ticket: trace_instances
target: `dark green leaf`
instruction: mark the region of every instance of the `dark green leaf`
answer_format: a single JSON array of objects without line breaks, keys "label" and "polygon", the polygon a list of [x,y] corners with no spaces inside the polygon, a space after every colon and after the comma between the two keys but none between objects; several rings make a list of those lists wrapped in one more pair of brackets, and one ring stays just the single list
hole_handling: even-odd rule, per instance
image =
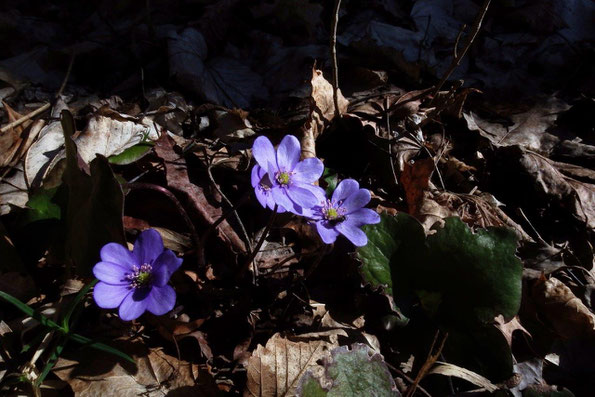
[{"label": "dark green leaf", "polygon": [[111,164],[121,165],[125,165],[133,163],[145,156],[153,148],[154,144],[150,142],[143,142],[126,149],[122,153],[108,157]]},{"label": "dark green leaf", "polygon": [[10,295],[0,290],[0,297],[13,305],[27,315],[35,319],[45,326],[55,329],[62,329],[58,324],[44,316],[39,313],[24,303]]},{"label": "dark green leaf", "polygon": [[339,181],[338,180],[338,174],[330,169],[325,167],[324,170],[322,177],[323,181],[327,184],[325,191],[327,196],[331,196],[335,189]]},{"label": "dark green leaf", "polygon": [[70,304],[62,320],[62,327],[67,333],[70,327],[70,319],[74,311],[77,306],[82,300],[89,290],[96,285],[99,280],[95,279],[86,285],[78,292],[76,296]]},{"label": "dark green leaf", "polygon": [[27,217],[26,222],[29,223],[41,220],[54,219],[61,219],[61,211],[60,206],[53,202],[52,200],[58,188],[46,189],[40,189],[31,195],[30,194],[29,200],[26,205],[29,209],[26,216]]},{"label": "dark green leaf", "polygon": [[522,266],[515,254],[517,240],[514,232],[506,228],[487,228],[474,233],[458,218],[447,218],[444,227],[438,229],[426,239],[422,226],[410,216],[401,213],[394,217],[384,214],[379,224],[363,227],[369,239],[368,245],[357,250],[357,256],[362,263],[361,272],[364,279],[373,286],[385,286],[386,290],[394,296],[403,296],[416,292],[425,309],[431,314],[435,313],[448,324],[473,325],[489,323],[500,314],[509,319],[516,314],[520,306]]}]

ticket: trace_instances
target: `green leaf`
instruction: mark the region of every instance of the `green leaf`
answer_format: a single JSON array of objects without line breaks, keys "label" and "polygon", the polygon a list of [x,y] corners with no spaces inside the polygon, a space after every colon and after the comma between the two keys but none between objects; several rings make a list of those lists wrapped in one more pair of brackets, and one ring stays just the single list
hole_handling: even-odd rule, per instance
[{"label": "green leaf", "polygon": [[328,392],[322,388],[320,384],[312,374],[309,370],[302,378],[298,389],[298,396],[303,397],[326,397],[328,394]]},{"label": "green leaf", "polygon": [[74,121],[71,114],[67,111],[63,111],[61,119],[64,133],[67,158],[67,164],[63,177],[68,189],[68,201],[66,217],[67,231],[65,245],[65,252],[68,263],[74,265],[78,274],[84,276],[90,276],[92,266],[99,260],[99,251],[102,246],[110,242],[125,243],[123,224],[123,193],[120,185],[115,178],[106,158],[99,155],[90,163],[90,171],[78,154],[76,146],[71,137],[74,132]]},{"label": "green leaf", "polygon": [[426,238],[422,226],[414,219],[403,212],[394,217],[383,213],[380,224],[363,227],[370,242],[357,250],[357,257],[362,262],[361,271],[363,278],[374,287],[382,286],[395,297],[406,296],[416,292],[424,307],[430,314],[434,313],[446,324],[461,326],[486,324],[500,314],[511,319],[519,310],[521,295],[522,264],[515,255],[517,239],[513,231],[506,228],[487,228],[474,233],[458,218],[446,218],[444,226]]},{"label": "green leaf", "polygon": [[42,370],[40,374],[35,381],[35,386],[39,387],[43,382],[45,378],[51,370],[55,365],[63,350],[68,340],[66,336],[60,338],[58,344],[54,348]]},{"label": "green leaf", "polygon": [[153,148],[154,144],[151,142],[142,142],[131,147],[126,149],[121,153],[116,155],[110,156],[108,160],[111,164],[122,165],[127,165],[133,163],[137,161],[146,155]]},{"label": "green leaf", "polygon": [[367,225],[362,228],[368,238],[368,244],[358,249],[356,254],[362,265],[360,270],[365,281],[373,287],[383,287],[388,294],[393,294],[393,279],[396,274],[397,267],[402,268],[401,264],[407,264],[412,267],[424,249],[425,234],[422,225],[412,217],[404,213],[399,213],[395,217],[385,214],[381,214],[381,222],[375,225]]},{"label": "green leaf", "polygon": [[41,220],[54,219],[61,219],[61,211],[60,206],[53,202],[52,200],[58,188],[53,188],[51,189],[39,189],[34,194],[30,195],[29,200],[26,205],[29,209],[26,216],[26,222],[29,223]]},{"label": "green leaf", "polygon": [[136,365],[134,359],[127,354],[120,351],[103,343],[94,341],[93,340],[83,336],[75,333],[71,333],[68,337],[72,340],[82,344],[86,347],[94,348],[95,349],[106,352],[121,358],[131,363]]},{"label": "green leaf", "polygon": [[58,324],[39,313],[27,305],[16,298],[0,290],[0,297],[13,305],[27,315],[33,318],[38,321],[43,325],[55,329],[62,329]]},{"label": "green leaf", "polygon": [[393,379],[381,355],[373,351],[367,346],[363,344],[353,344],[351,350],[346,346],[336,348],[331,352],[332,362],[325,362],[324,384],[333,384],[327,392],[314,380],[313,376],[309,373],[301,379],[298,388],[298,396],[305,397],[356,397],[363,396],[390,397],[399,395]]},{"label": "green leaf", "polygon": [[68,333],[70,326],[70,319],[74,311],[77,306],[82,300],[89,290],[95,286],[99,280],[95,279],[83,287],[78,293],[69,306],[63,317],[62,322],[62,328]]},{"label": "green leaf", "polygon": [[324,182],[325,182],[327,186],[325,190],[327,196],[331,196],[335,189],[339,181],[338,178],[338,174],[334,171],[330,169],[325,167],[323,173],[322,178]]}]

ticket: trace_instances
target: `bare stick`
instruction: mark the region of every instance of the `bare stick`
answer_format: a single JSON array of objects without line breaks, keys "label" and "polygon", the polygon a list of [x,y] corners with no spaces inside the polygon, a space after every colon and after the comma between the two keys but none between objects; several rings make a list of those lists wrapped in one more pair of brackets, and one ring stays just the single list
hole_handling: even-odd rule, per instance
[{"label": "bare stick", "polygon": [[252,251],[250,256],[238,273],[237,278],[240,279],[248,269],[258,253],[264,242],[271,228],[276,217],[278,206],[276,203],[273,210],[273,213],[270,218],[268,223],[265,228],[256,246]]},{"label": "bare stick", "polygon": [[439,329],[435,335],[426,361],[422,366],[419,371],[413,382],[407,390],[404,397],[410,397],[414,394],[417,387],[419,383],[435,363],[440,356],[445,343],[448,336],[448,332],[444,334],[435,354],[432,353],[437,342],[440,331]]},{"label": "bare stick", "polygon": [[333,71],[332,80],[333,92],[334,108],[335,117],[340,117],[340,114],[338,102],[338,68],[336,48],[336,44],[337,28],[339,16],[339,11],[341,3],[341,0],[335,0],[335,3],[333,11],[333,17],[331,31],[331,38],[330,45],[332,64],[332,73]]},{"label": "bare stick", "polygon": [[389,137],[388,143],[389,159],[392,175],[396,186],[400,185],[399,184],[394,165],[393,157],[392,144],[392,139],[389,138],[393,136],[392,135],[390,120],[389,101],[389,97],[386,95],[384,105],[386,113],[386,126]]},{"label": "bare stick", "polygon": [[[13,128],[18,126],[36,116],[46,111],[51,107],[51,103],[46,103],[37,109],[10,123],[1,128],[0,129],[0,133],[3,133]],[[67,70],[65,77],[56,95],[56,99],[61,95],[66,85],[68,80],[71,73],[72,67],[74,60],[74,53],[72,53]]]},{"label": "bare stick", "polygon": [[[467,41],[465,46],[462,51],[458,55],[454,57],[447,71],[437,85],[434,90],[433,94],[434,98],[443,85],[448,79],[454,70],[459,66],[462,59],[465,55],[476,37],[481,27],[482,22],[486,14],[488,8],[490,4],[491,0],[485,0],[473,24]],[[455,46],[457,45],[460,37],[458,37]],[[455,48],[455,53],[457,51]]]}]

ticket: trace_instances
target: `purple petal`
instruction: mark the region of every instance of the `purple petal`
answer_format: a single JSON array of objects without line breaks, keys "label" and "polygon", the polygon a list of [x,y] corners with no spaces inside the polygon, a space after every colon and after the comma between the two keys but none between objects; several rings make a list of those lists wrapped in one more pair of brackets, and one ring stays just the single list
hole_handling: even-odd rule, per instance
[{"label": "purple petal", "polygon": [[160,234],[155,229],[147,229],[141,233],[135,242],[133,253],[137,260],[137,264],[151,264],[164,250],[163,242]]},{"label": "purple petal", "polygon": [[336,224],[335,226],[336,230],[342,234],[356,246],[360,247],[367,245],[367,237],[365,233],[355,225],[347,221]]},{"label": "purple petal", "polygon": [[287,194],[292,201],[300,207],[309,208],[319,203],[319,202],[315,194],[311,192],[308,188],[304,188],[299,185],[295,184],[287,188]]},{"label": "purple petal", "polygon": [[159,287],[166,285],[170,278],[173,273],[182,265],[183,259],[178,257],[170,250],[165,250],[153,263],[153,270],[152,275],[154,279],[153,280],[152,284]]},{"label": "purple petal", "polygon": [[316,223],[316,227],[319,234],[323,242],[327,244],[331,244],[335,242],[337,237],[339,234],[328,221],[320,221]]},{"label": "purple petal", "polygon": [[276,186],[271,189],[272,198],[276,204],[278,204],[283,207],[287,210],[291,210],[293,208],[294,204],[288,197],[286,192],[287,188],[283,188],[278,186]]},{"label": "purple petal", "polygon": [[272,144],[268,138],[264,136],[259,136],[254,142],[252,150],[253,150],[253,156],[256,160],[258,164],[265,170],[269,172],[274,173],[278,169],[275,150]]},{"label": "purple petal", "polygon": [[358,191],[359,187],[358,182],[353,179],[345,179],[338,184],[332,195],[332,201],[336,203],[341,201],[345,201],[351,195]]},{"label": "purple petal", "polygon": [[97,263],[93,268],[93,273],[99,280],[109,284],[118,285],[127,285],[130,283],[125,280],[126,274],[130,273],[131,269],[115,263],[102,261]]},{"label": "purple petal", "polygon": [[261,167],[257,164],[252,168],[251,175],[251,183],[253,188],[255,188],[259,185],[261,180],[266,173],[266,171]]},{"label": "purple petal", "polygon": [[315,182],[319,179],[322,174],[324,170],[324,166],[322,162],[317,158],[307,158],[297,164],[293,170],[295,173],[293,177],[295,181],[307,183],[311,183]]},{"label": "purple petal", "polygon": [[265,208],[267,207],[267,204],[270,198],[271,194],[269,192],[268,194],[263,191],[263,189],[257,187],[255,190],[255,194],[257,199],[261,205]]},{"label": "purple petal", "polygon": [[280,170],[288,171],[292,171],[296,165],[299,161],[301,153],[300,143],[296,137],[292,135],[286,135],[281,142],[277,149],[277,165]]},{"label": "purple petal", "polygon": [[173,288],[168,285],[161,287],[154,287],[148,296],[146,300],[146,309],[150,312],[154,314],[159,316],[165,314],[173,309],[176,299],[176,294]]},{"label": "purple petal", "polygon": [[115,263],[127,268],[132,269],[133,265],[137,265],[137,261],[131,252],[126,248],[120,244],[116,243],[108,243],[101,248],[100,253],[101,261]]},{"label": "purple petal", "polygon": [[321,205],[325,203],[326,201],[326,195],[325,190],[318,186],[310,184],[305,184],[299,183],[296,185],[301,188],[309,190],[310,192],[314,194],[317,200],[316,205]]},{"label": "purple petal", "polygon": [[142,290],[136,289],[138,290],[133,290],[133,292],[127,295],[122,302],[119,308],[119,314],[121,319],[125,321],[130,321],[135,319],[139,317],[143,314],[146,309],[147,305],[147,294],[151,292],[147,291],[147,289]]},{"label": "purple petal", "polygon": [[347,215],[348,222],[358,226],[361,226],[367,224],[375,224],[380,222],[380,215],[373,210],[367,208],[363,208]]},{"label": "purple petal", "polygon": [[365,189],[359,189],[358,191],[352,194],[343,202],[342,207],[346,209],[347,214],[354,212],[368,204],[371,199],[371,195],[369,190]]},{"label": "purple petal", "polygon": [[101,281],[96,284],[94,288],[93,295],[95,301],[98,306],[105,309],[112,309],[118,307],[127,296],[128,294],[132,294],[132,291],[127,286],[119,285],[111,285]]}]

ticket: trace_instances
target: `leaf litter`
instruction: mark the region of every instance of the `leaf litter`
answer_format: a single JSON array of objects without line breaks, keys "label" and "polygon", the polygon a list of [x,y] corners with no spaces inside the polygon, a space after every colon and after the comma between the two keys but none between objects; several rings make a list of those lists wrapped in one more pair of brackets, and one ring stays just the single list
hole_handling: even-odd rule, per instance
[{"label": "leaf litter", "polygon": [[[52,4],[30,6],[30,1],[14,2],[0,12],[5,46],[0,50],[0,215],[0,289],[35,310],[26,315],[2,300],[0,391],[9,395],[245,395],[249,396],[398,395],[456,395],[479,390],[520,395],[588,395],[592,389],[594,312],[592,307],[595,188],[593,120],[593,4],[586,0],[535,2],[441,1],[342,3],[335,16],[331,2],[263,1],[180,2],[75,5],[59,12]],[[353,179],[371,195],[369,206],[383,221],[363,227],[368,244],[358,249],[341,236],[330,246],[321,241],[312,219],[287,212],[275,215],[258,205],[250,179],[255,138],[265,136],[276,146],[289,134],[298,138],[302,159],[321,159],[326,169],[316,184],[330,197],[341,181]],[[111,241],[129,247],[144,230],[156,229],[167,248],[185,261],[169,282],[178,295],[173,310],[164,316],[145,315],[124,323],[114,311],[99,309],[87,287],[101,248]],[[339,20],[336,39],[337,68],[329,44],[334,16]],[[40,315],[62,323],[60,332],[51,331]],[[79,336],[91,340],[85,348],[71,342]],[[115,348],[132,359],[135,365],[113,355]],[[346,220],[329,212],[336,226]]]}]

